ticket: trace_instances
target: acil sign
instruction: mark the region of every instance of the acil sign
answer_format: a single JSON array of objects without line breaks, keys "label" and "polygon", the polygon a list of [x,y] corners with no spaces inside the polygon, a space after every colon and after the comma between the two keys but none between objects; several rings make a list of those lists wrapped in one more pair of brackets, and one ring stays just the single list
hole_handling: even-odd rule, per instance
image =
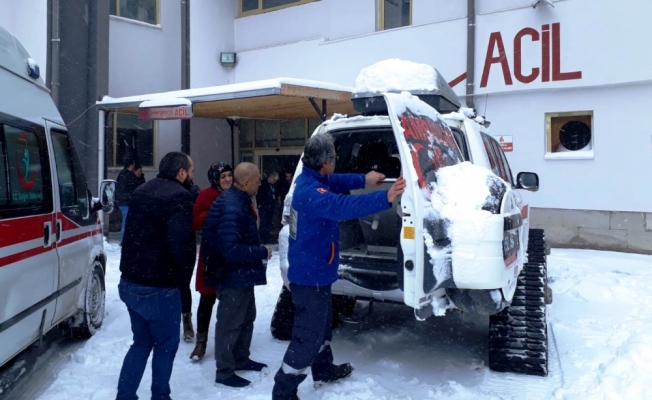
[{"label": "acil sign", "polygon": [[[562,55],[561,48],[561,31],[560,23],[544,24],[539,31],[529,26],[517,32],[513,39],[513,68],[510,67],[504,44],[503,35],[499,32],[494,32],[490,34],[481,80],[480,87],[487,87],[491,73],[491,68],[495,63],[500,65],[505,85],[513,85],[513,78],[524,84],[532,83],[538,79],[542,82],[576,80],[582,79],[582,71],[563,72],[561,64]],[[540,45],[541,55],[541,66],[532,68],[526,71],[523,70],[523,46]]]}]

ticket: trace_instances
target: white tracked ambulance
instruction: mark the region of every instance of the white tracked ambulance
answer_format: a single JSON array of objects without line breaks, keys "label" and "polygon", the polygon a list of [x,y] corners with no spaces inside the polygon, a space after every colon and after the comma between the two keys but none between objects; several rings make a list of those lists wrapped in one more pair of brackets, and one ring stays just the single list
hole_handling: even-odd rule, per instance
[{"label": "white tracked ambulance", "polygon": [[[449,308],[490,316],[489,341],[489,365],[492,370],[546,376],[548,355],[546,305],[551,299],[547,281],[545,236],[543,230],[529,229],[529,208],[517,190],[538,191],[539,181],[536,173],[522,172],[514,177],[501,147],[488,130],[488,123],[468,109],[460,108],[460,101],[441,75],[430,66],[397,60],[387,60],[363,69],[357,79],[351,101],[359,115],[337,115],[321,124],[313,134],[329,133],[334,137],[337,156],[336,173],[366,173],[374,169],[388,177],[380,187],[351,191],[355,194],[386,189],[401,175],[408,181],[405,192],[391,209],[368,217],[340,222],[340,242],[332,247],[339,249],[339,280],[333,284],[335,323],[352,321],[353,308],[357,300],[368,302],[368,311],[378,301],[405,305],[414,309],[415,317],[421,321],[432,315],[444,315]],[[290,340],[294,311],[287,278],[287,255],[294,181],[285,202],[280,243],[281,271],[285,282],[271,322],[271,335],[280,340]],[[299,163],[293,179],[300,175],[303,165]]]}]

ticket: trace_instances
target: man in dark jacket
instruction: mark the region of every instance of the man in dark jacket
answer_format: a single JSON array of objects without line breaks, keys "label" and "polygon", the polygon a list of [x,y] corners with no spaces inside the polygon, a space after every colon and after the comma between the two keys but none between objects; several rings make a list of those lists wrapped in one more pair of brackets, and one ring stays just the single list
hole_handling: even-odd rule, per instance
[{"label": "man in dark jacket", "polygon": [[121,236],[121,241],[123,239],[131,197],[134,191],[140,184],[140,179],[138,179],[134,172],[135,168],[135,164],[134,160],[130,158],[126,158],[124,164],[124,168],[119,174],[116,181],[116,201],[122,215]]},{"label": "man in dark jacket", "polygon": [[331,286],[338,278],[339,252],[339,221],[355,219],[380,212],[391,207],[392,202],[404,191],[405,181],[401,176],[388,191],[377,191],[362,195],[347,195],[341,194],[347,191],[380,185],[385,176],[373,171],[366,174],[334,174],[336,156],[332,135],[324,133],[313,135],[305,145],[302,172],[295,182],[292,204],[288,258],[289,264],[288,276],[292,298],[296,309],[291,342],[285,354],[282,365],[276,375],[272,396],[274,400],[298,399],[297,388],[306,377],[307,371],[310,366],[315,385],[333,382],[347,377],[354,371],[351,364],[334,365],[330,344],[332,316]]},{"label": "man in dark jacket", "polygon": [[276,203],[276,194],[275,185],[278,180],[278,175],[275,171],[268,175],[267,179],[263,181],[256,195],[256,201],[260,220],[259,233],[261,244],[270,244],[270,233],[272,225],[272,219],[274,214]]},{"label": "man in dark jacket", "polygon": [[214,202],[210,209],[203,228],[202,248],[206,268],[205,283],[209,286],[215,287],[219,299],[215,335],[216,382],[231,387],[245,387],[251,382],[235,374],[239,370],[262,371],[267,365],[253,361],[249,357],[256,311],[254,292],[254,285],[266,285],[266,267],[263,261],[271,258],[271,250],[260,245],[251,197],[255,195],[260,185],[260,172],[253,163],[241,163],[234,170],[234,184]]},{"label": "man in dark jacket", "polygon": [[193,204],[188,184],[192,178],[194,169],[192,160],[185,153],[171,152],[164,156],[160,163],[158,176],[136,189],[130,201],[130,214],[125,231],[120,264],[121,278],[118,293],[128,309],[134,341],[125,357],[119,379],[117,399],[138,399],[136,394],[150,354],[153,349],[152,368],[152,399],[170,399],[169,382],[179,342],[179,328],[181,312],[181,303],[179,291],[179,277],[184,274],[184,268],[193,268],[195,259],[196,247],[191,229]]}]

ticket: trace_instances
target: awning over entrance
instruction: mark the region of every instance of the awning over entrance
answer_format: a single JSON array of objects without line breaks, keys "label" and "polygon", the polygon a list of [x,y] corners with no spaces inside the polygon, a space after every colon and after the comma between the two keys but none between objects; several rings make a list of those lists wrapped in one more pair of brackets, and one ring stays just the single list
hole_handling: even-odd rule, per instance
[{"label": "awning over entrance", "polygon": [[266,119],[306,119],[319,117],[317,108],[325,115],[340,114],[355,114],[351,100],[351,88],[339,85],[316,81],[285,78],[273,79],[210,87],[117,98],[105,97],[96,104],[100,110],[137,114],[142,103],[146,101],[150,104],[178,104],[179,99],[191,101],[193,117],[225,119],[231,117]]}]

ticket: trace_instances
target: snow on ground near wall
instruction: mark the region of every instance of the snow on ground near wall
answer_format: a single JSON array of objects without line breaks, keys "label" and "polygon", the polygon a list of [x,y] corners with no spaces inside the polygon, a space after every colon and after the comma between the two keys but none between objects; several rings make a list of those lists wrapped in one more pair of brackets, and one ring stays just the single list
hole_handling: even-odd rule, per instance
[{"label": "snow on ground near wall", "polygon": [[[378,304],[369,321],[359,327],[348,325],[335,333],[333,343],[336,362],[352,361],[357,368],[350,380],[315,390],[309,377],[299,389],[301,399],[403,399],[645,399],[652,397],[652,257],[604,252],[554,249],[548,260],[549,280],[554,293],[554,303],[548,307],[550,324],[560,359],[553,358],[550,363],[561,363],[561,376],[545,378],[493,373],[486,368],[487,338],[487,320],[454,312],[447,316],[419,322],[414,319],[413,312],[405,307]],[[118,376],[124,356],[131,342],[129,319],[124,305],[117,296],[119,247],[108,244],[109,260],[107,276],[107,315],[102,329],[71,356],[41,400],[114,399]],[[269,332],[270,318],[282,284],[278,270],[278,254],[274,255],[268,270],[268,286],[256,288],[258,314],[252,346],[252,358],[268,363],[272,369],[268,375],[243,374],[254,381],[250,388],[237,390],[214,386],[213,344],[211,339],[206,359],[200,364],[191,363],[188,357],[194,345],[181,342],[171,381],[173,399],[269,399],[275,373],[288,343],[272,339]],[[141,399],[150,398],[151,369],[147,368],[139,393]],[[193,292],[195,308],[199,297]]]},{"label": "snow on ground near wall", "polygon": [[437,76],[437,72],[433,67],[426,64],[417,63],[398,59],[387,59],[362,69],[356,78],[353,90],[354,95],[361,94],[424,90],[434,90],[438,89]]}]

